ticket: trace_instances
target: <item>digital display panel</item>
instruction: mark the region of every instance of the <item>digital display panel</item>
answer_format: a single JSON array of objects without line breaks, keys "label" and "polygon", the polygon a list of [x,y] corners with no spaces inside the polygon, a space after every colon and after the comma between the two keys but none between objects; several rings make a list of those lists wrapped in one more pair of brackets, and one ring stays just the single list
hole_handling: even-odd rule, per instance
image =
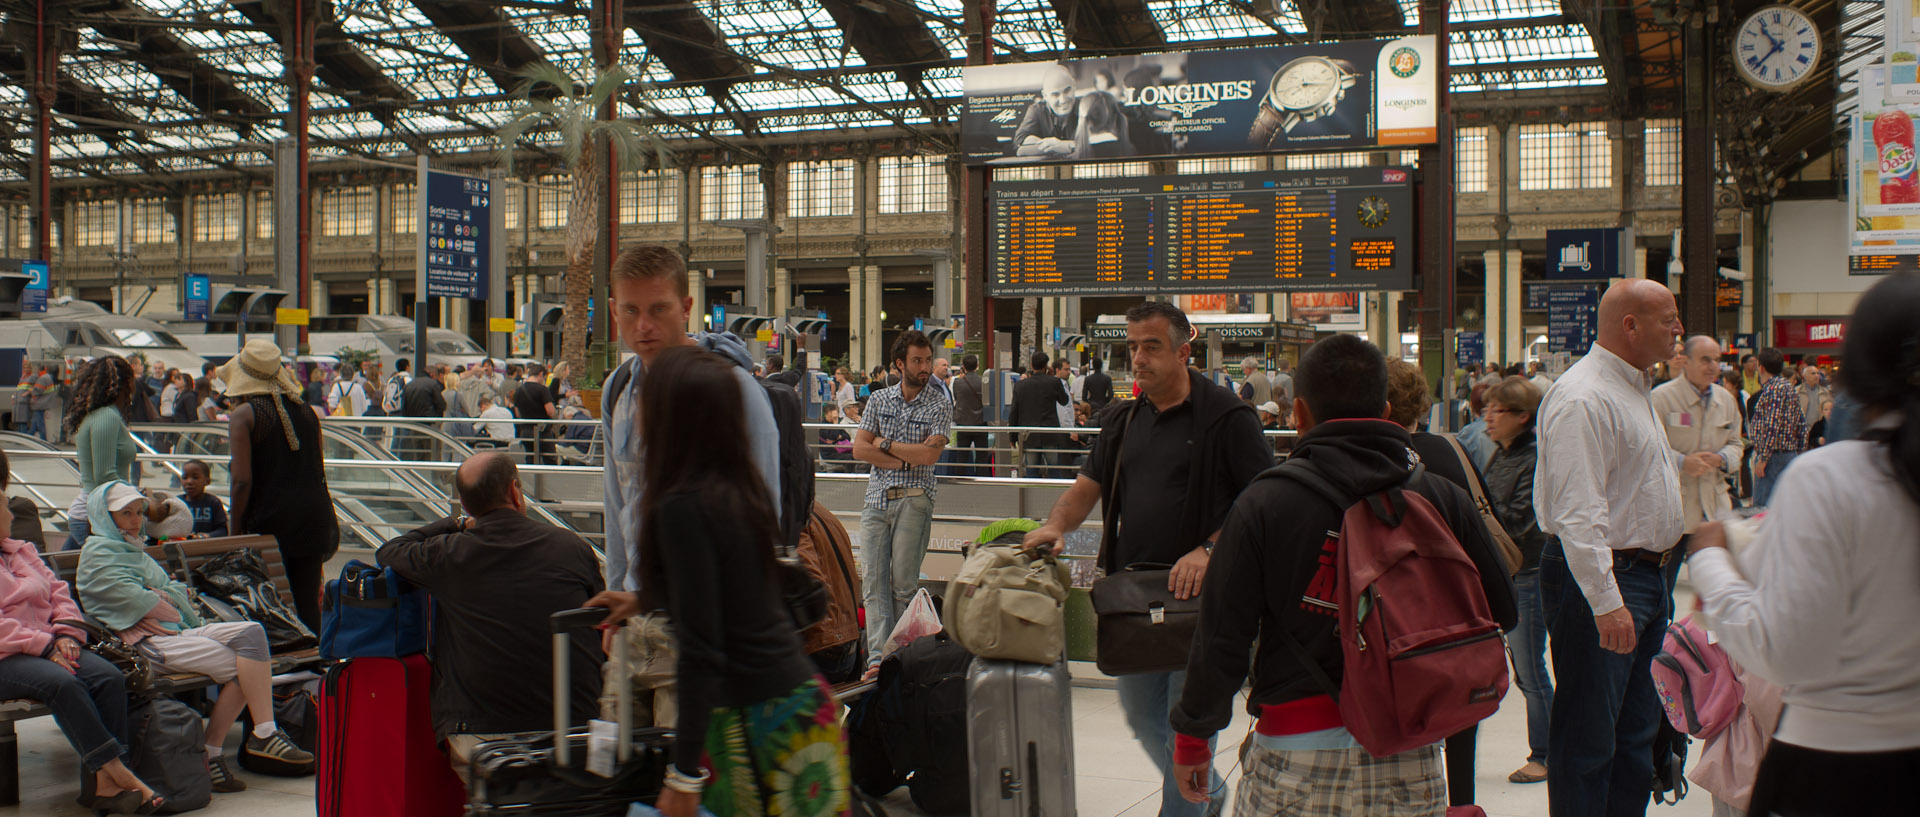
[{"label": "digital display panel", "polygon": [[1410,170],[1392,167],[1368,167],[1321,171],[1244,173],[995,183],[989,190],[992,232],[988,291],[997,296],[1358,290],[1412,290],[1415,215]]}]

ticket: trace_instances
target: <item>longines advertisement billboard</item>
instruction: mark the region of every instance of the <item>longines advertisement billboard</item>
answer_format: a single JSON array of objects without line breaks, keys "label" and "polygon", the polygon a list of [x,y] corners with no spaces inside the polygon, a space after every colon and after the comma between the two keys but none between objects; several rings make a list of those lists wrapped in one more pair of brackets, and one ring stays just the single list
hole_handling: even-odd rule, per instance
[{"label": "longines advertisement billboard", "polygon": [[970,67],[964,68],[965,109],[962,120],[962,148],[969,163],[1013,164],[1146,157],[1335,150],[1435,143],[1439,84],[1434,36],[1414,36],[1388,40],[1331,42],[1279,47],[1124,56]]}]

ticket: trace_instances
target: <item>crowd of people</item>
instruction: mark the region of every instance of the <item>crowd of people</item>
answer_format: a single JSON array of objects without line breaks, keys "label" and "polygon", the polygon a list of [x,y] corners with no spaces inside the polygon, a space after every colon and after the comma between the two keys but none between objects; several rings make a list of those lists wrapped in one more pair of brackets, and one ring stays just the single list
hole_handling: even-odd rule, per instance
[{"label": "crowd of people", "polygon": [[[1910,810],[1920,763],[1920,635],[1904,622],[1919,613],[1920,437],[1905,412],[1920,409],[1920,276],[1893,275],[1865,294],[1849,328],[1841,372],[1765,348],[1732,364],[1712,337],[1685,337],[1672,292],[1647,280],[1620,281],[1600,301],[1598,342],[1565,373],[1477,367],[1450,384],[1473,414],[1458,434],[1426,427],[1436,390],[1422,371],[1349,334],[1326,337],[1272,373],[1252,357],[1228,386],[1192,367],[1191,323],[1170,302],[1142,301],[1125,315],[1135,399],[1118,399],[1096,360],[1083,373],[1036,353],[1011,397],[1013,427],[1062,429],[1024,433],[1023,469],[1072,482],[1024,544],[1052,549],[1101,509],[1100,571],[1165,564],[1172,597],[1199,600],[1200,622],[1183,669],[1118,677],[1125,723],[1162,774],[1162,817],[1244,814],[1432,814],[1474,802],[1475,726],[1386,757],[1364,749],[1335,693],[1345,668],[1335,585],[1349,499],[1419,500],[1474,567],[1481,604],[1502,633],[1527,724],[1527,754],[1509,781],[1545,784],[1554,817],[1644,813],[1663,710],[1649,670],[1675,611],[1674,590],[1685,562],[1718,645],[1747,673],[1776,685],[1787,705],[1771,744],[1708,789],[1725,813],[1880,815]],[[776,362],[757,372],[738,337],[685,331],[692,300],[679,254],[650,244],[622,251],[612,266],[608,304],[630,359],[608,376],[601,407],[606,443],[604,572],[579,534],[532,519],[511,451],[479,451],[460,466],[453,483],[465,512],[393,538],[376,558],[436,596],[432,720],[458,770],[485,739],[543,728],[552,708],[544,674],[524,671],[527,657],[549,655],[547,615],[584,605],[608,609],[601,644],[581,636],[571,650],[577,720],[592,716],[606,646],[646,613],[672,623],[678,705],[658,714],[675,735],[659,809],[668,817],[794,814],[773,780],[813,780],[805,816],[844,813],[851,801],[847,756],[827,667],[806,650],[781,599],[784,432],[776,390],[801,382]],[[140,492],[128,425],[147,380],[126,359],[96,359],[75,380],[61,424],[75,440],[84,485],[69,516],[81,555],[76,598],[19,538],[0,543],[0,695],[46,699],[93,777],[94,798],[106,810],[153,809],[157,794],[128,770],[125,702],[117,671],[85,650],[76,603],[167,669],[203,672],[224,687],[207,723],[209,769],[222,791],[239,787],[221,748],[242,708],[254,717],[239,751],[296,762],[306,755],[274,724],[260,625],[202,622],[180,584],[140,549],[150,538],[256,532],[277,538],[301,619],[318,630],[320,569],[339,541],[320,461],[321,415],[385,404],[402,416],[444,416],[456,406],[495,442],[506,417],[559,418],[565,374],[479,366],[381,378],[377,367],[300,387],[270,341],[256,340],[216,372],[233,440],[228,509],[208,493],[211,466],[186,463],[179,498]],[[977,358],[950,367],[924,333],[902,331],[864,387],[837,370],[821,444],[867,477],[858,535],[867,636],[852,675],[876,673],[885,641],[918,587],[943,474],[976,467],[982,394]],[[1212,755],[1241,692],[1256,723],[1231,794]],[[1290,455],[1325,484],[1270,477],[1275,455],[1263,429],[1297,429]],[[1724,519],[1746,505],[1768,509],[1759,539],[1738,556],[1728,550]],[[512,436],[538,459],[538,428]]]}]

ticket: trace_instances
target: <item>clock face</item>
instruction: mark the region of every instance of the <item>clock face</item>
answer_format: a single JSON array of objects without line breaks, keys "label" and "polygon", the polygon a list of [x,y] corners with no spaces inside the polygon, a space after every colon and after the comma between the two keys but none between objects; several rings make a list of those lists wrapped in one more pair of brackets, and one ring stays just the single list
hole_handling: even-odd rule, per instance
[{"label": "clock face", "polygon": [[1388,204],[1384,199],[1374,196],[1368,196],[1359,202],[1356,215],[1363,226],[1370,228],[1379,228],[1386,224],[1390,215],[1390,209]]},{"label": "clock face", "polygon": [[1821,34],[1813,22],[1799,10],[1783,5],[1762,7],[1741,23],[1734,36],[1734,56],[1738,71],[1749,84],[1765,90],[1780,92],[1793,88],[1810,75],[1819,62],[1821,51]]},{"label": "clock face", "polygon": [[1272,81],[1269,99],[1279,109],[1303,110],[1315,108],[1330,100],[1340,89],[1340,71],[1328,60],[1310,57],[1298,59],[1284,66]]}]

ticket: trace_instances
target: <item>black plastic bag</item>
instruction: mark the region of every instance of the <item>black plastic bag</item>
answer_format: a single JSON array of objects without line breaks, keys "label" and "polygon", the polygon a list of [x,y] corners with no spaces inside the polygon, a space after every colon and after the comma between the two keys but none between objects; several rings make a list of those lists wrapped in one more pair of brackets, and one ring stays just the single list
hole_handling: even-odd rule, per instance
[{"label": "black plastic bag", "polygon": [[248,619],[263,624],[270,648],[275,653],[303,650],[316,646],[319,639],[298,618],[272,583],[263,560],[254,550],[242,548],[212,558],[193,571],[194,585],[201,594],[219,599],[236,609]]}]

